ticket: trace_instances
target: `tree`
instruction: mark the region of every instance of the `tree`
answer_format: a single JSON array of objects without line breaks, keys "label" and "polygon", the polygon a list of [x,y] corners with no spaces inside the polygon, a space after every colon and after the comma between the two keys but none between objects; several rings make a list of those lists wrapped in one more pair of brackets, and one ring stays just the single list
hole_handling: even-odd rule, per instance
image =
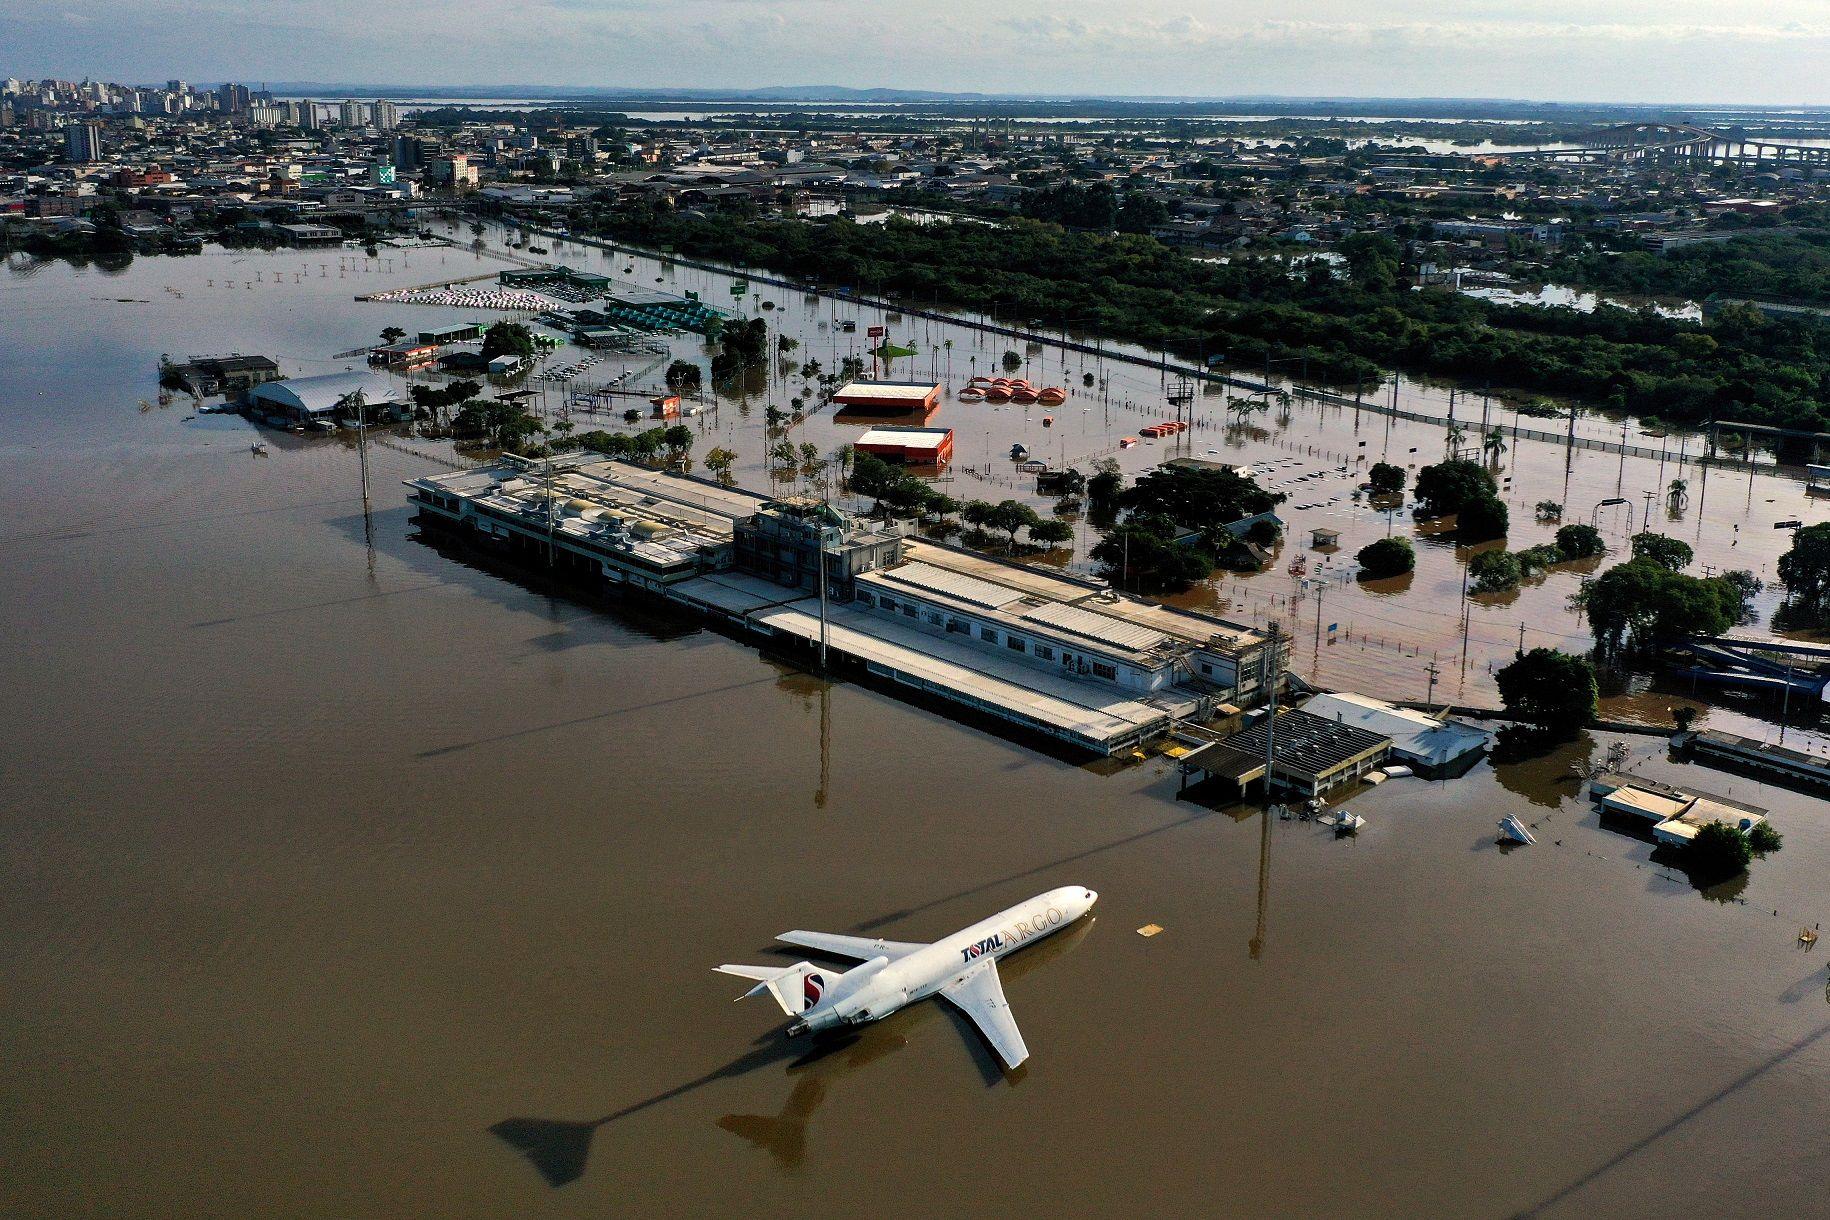
[{"label": "tree", "polygon": [[1635,648],[1650,649],[1666,641],[1692,635],[1720,635],[1739,621],[1742,605],[1741,592],[1732,581],[1719,577],[1705,579],[1674,572],[1642,557],[1612,567],[1585,587],[1579,598],[1601,649],[1611,650],[1630,640]]},{"label": "tree", "polygon": [[1053,519],[1045,519],[1029,526],[1030,537],[1036,542],[1052,546],[1068,543],[1073,537],[1075,531],[1069,522]]},{"label": "tree", "polygon": [[1014,372],[1022,366],[1022,356],[1013,350],[1007,350],[1002,356],[1002,364],[1005,370]]},{"label": "tree", "polygon": [[1506,536],[1509,526],[1509,513],[1506,505],[1494,495],[1485,495],[1464,502],[1457,513],[1457,533],[1464,542],[1480,542]]},{"label": "tree", "polygon": [[1108,510],[1116,509],[1123,486],[1123,476],[1116,468],[1110,469],[1101,468],[1087,481],[1086,492],[1089,500],[1094,506]]},{"label": "tree", "polygon": [[1719,821],[1712,821],[1703,826],[1683,849],[1683,866],[1695,881],[1705,884],[1712,884],[1731,879],[1746,871],[1752,859],[1753,849],[1748,836],[1738,828]]},{"label": "tree", "polygon": [[700,366],[693,362],[678,359],[670,363],[664,374],[665,385],[673,392],[685,394],[696,394],[702,386],[702,371]]},{"label": "tree", "polygon": [[1564,738],[1571,738],[1599,714],[1598,690],[1593,668],[1586,659],[1547,648],[1535,648],[1517,655],[1515,660],[1497,672],[1496,679],[1504,707],[1510,715]]},{"label": "tree", "polygon": [[503,321],[492,324],[484,333],[482,355],[486,361],[501,355],[510,355],[524,358],[533,356],[537,348],[532,331],[525,324]]},{"label": "tree", "polygon": [[380,333],[380,337],[383,343],[391,345],[405,338],[406,331],[400,327],[391,325],[383,329]]},{"label": "tree", "polygon": [[1378,495],[1393,495],[1402,491],[1406,480],[1406,472],[1402,467],[1382,461],[1374,464],[1368,472],[1368,479],[1372,493]]},{"label": "tree", "polygon": [[985,529],[991,522],[995,506],[984,500],[971,500],[964,503],[960,511],[960,516],[965,523],[976,528]]},{"label": "tree", "polygon": [[1192,548],[1174,542],[1175,524],[1166,518],[1144,515],[1131,517],[1106,535],[1092,550],[1091,557],[1100,567],[1105,578],[1122,589],[1152,592],[1176,592],[1184,590],[1212,573],[1212,561]]},{"label": "tree", "polygon": [[1830,523],[1819,523],[1795,530],[1789,551],[1778,560],[1777,572],[1780,583],[1786,588],[1789,601],[1812,618],[1821,616],[1830,593]]},{"label": "tree", "polygon": [[1286,497],[1263,490],[1254,479],[1226,468],[1218,469],[1166,466],[1149,471],[1118,496],[1118,505],[1134,514],[1158,515],[1200,532],[1203,545],[1212,555],[1221,555],[1237,541],[1225,528],[1230,523],[1270,511]]},{"label": "tree", "polygon": [[1415,553],[1413,545],[1408,539],[1393,537],[1378,540],[1364,547],[1357,553],[1356,558],[1362,568],[1361,576],[1372,579],[1379,579],[1397,576],[1413,571],[1415,567]]},{"label": "tree", "polygon": [[723,485],[730,486],[733,481],[733,468],[739,456],[732,450],[722,447],[715,447],[706,453],[704,460],[705,467],[714,474]]},{"label": "tree", "polygon": [[1017,532],[1027,528],[1032,530],[1043,521],[1031,507],[1015,499],[1006,499],[995,505],[985,524],[992,528],[1005,532],[1009,535],[1010,544],[1014,549]]},{"label": "tree", "polygon": [[1497,494],[1497,485],[1491,474],[1477,463],[1463,459],[1451,459],[1440,463],[1423,467],[1417,474],[1414,491],[1429,516],[1441,516],[1457,514],[1466,502],[1481,496],[1492,497]]},{"label": "tree", "polygon": [[1469,565],[1469,574],[1473,579],[1477,592],[1487,593],[1503,591],[1517,586],[1522,576],[1521,566],[1517,557],[1504,550],[1490,550],[1474,556]]},{"label": "tree", "polygon": [[1645,560],[1674,573],[1680,571],[1691,562],[1693,555],[1692,548],[1679,540],[1647,531],[1636,534],[1631,540],[1633,559]]},{"label": "tree", "polygon": [[1356,233],[1339,243],[1339,252],[1345,257],[1348,273],[1355,286],[1369,293],[1389,293],[1396,289],[1401,252],[1397,242],[1384,234]]},{"label": "tree", "polygon": [[1503,430],[1497,426],[1493,426],[1483,439],[1482,446],[1490,461],[1497,462],[1498,458],[1506,451],[1507,445]]},{"label": "tree", "polygon": [[1547,499],[1538,502],[1535,506],[1535,515],[1540,522],[1560,521],[1563,515],[1564,507],[1562,503]]},{"label": "tree", "polygon": [[1599,531],[1590,525],[1578,523],[1572,523],[1559,528],[1555,536],[1555,546],[1560,556],[1566,560],[1572,560],[1593,557],[1605,553],[1606,545]]},{"label": "tree", "polygon": [[1780,850],[1783,844],[1783,837],[1768,820],[1755,823],[1746,833],[1751,847],[1755,853],[1763,856],[1771,852]]}]

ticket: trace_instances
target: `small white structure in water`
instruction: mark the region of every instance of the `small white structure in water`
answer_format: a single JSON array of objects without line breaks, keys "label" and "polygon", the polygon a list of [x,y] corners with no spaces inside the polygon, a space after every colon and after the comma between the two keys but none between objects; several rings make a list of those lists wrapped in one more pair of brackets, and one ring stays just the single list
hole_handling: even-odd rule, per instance
[{"label": "small white structure in water", "polygon": [[1503,837],[1512,842],[1525,845],[1534,844],[1536,840],[1529,830],[1516,816],[1509,815],[1498,822]]}]

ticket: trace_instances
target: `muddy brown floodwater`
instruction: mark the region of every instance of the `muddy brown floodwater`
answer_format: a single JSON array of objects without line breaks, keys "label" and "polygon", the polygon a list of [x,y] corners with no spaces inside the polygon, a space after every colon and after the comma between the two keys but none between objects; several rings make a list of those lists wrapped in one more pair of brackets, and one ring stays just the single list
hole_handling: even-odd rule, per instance
[{"label": "muddy brown floodwater", "polygon": [[[353,255],[228,255],[137,262],[121,276],[10,262],[0,272],[8,331],[0,347],[0,637],[7,730],[0,753],[1,1213],[21,1217],[838,1214],[1365,1215],[1821,1214],[1819,1133],[1830,1120],[1830,1017],[1823,955],[1798,949],[1797,930],[1823,921],[1830,834],[1821,802],[1669,761],[1654,739],[1633,739],[1636,767],[1770,806],[1787,844],[1737,887],[1699,893],[1635,838],[1598,824],[1567,775],[1610,741],[1586,738],[1555,757],[1441,784],[1397,780],[1352,801],[1369,823],[1358,839],[1182,802],[1162,759],[1102,776],[853,685],[827,686],[736,643],[649,610],[601,605],[432,547],[411,527],[397,481],[434,468],[413,453],[374,447],[374,512],[365,519],[349,446],[270,435],[271,458],[253,457],[246,423],[140,402],[160,351],[267,350],[308,371],[407,312],[353,304],[353,292],[475,271],[472,255],[419,251],[391,271]],[[819,1054],[779,1038],[780,1015],[710,968],[719,961],[782,960],[770,937],[792,926],[931,939],[1051,885],[1096,887],[1096,920],[1011,960],[1005,989],[1035,1057],[1009,1079],[955,1014],[922,1004]],[[1497,847],[1493,822],[1510,811],[1537,825],[1537,847]]]}]

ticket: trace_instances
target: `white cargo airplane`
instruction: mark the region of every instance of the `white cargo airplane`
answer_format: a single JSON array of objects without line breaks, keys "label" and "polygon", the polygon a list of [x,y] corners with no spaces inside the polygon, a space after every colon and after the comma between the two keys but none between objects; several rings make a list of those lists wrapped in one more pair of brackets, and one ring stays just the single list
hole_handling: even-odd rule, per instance
[{"label": "white cargo airplane", "polygon": [[1088,912],[1098,898],[1093,890],[1071,886],[1051,890],[934,943],[926,944],[794,930],[776,938],[796,946],[859,960],[863,963],[840,973],[803,961],[787,967],[724,964],[716,970],[758,981],[740,1000],[767,990],[794,1021],[786,1031],[789,1036],[862,1024],[886,1017],[910,1003],[938,994],[970,1017],[1009,1069],[1027,1060],[1028,1051],[1004,997],[996,967],[999,958],[1071,924]]}]

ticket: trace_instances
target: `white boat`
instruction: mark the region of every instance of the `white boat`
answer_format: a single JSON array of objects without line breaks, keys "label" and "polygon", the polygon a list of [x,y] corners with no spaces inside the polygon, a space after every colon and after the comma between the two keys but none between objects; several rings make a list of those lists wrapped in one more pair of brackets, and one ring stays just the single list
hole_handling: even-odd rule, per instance
[{"label": "white boat", "polygon": [[1530,831],[1516,816],[1509,815],[1497,822],[1503,838],[1514,843],[1528,845],[1535,843],[1535,838]]}]

